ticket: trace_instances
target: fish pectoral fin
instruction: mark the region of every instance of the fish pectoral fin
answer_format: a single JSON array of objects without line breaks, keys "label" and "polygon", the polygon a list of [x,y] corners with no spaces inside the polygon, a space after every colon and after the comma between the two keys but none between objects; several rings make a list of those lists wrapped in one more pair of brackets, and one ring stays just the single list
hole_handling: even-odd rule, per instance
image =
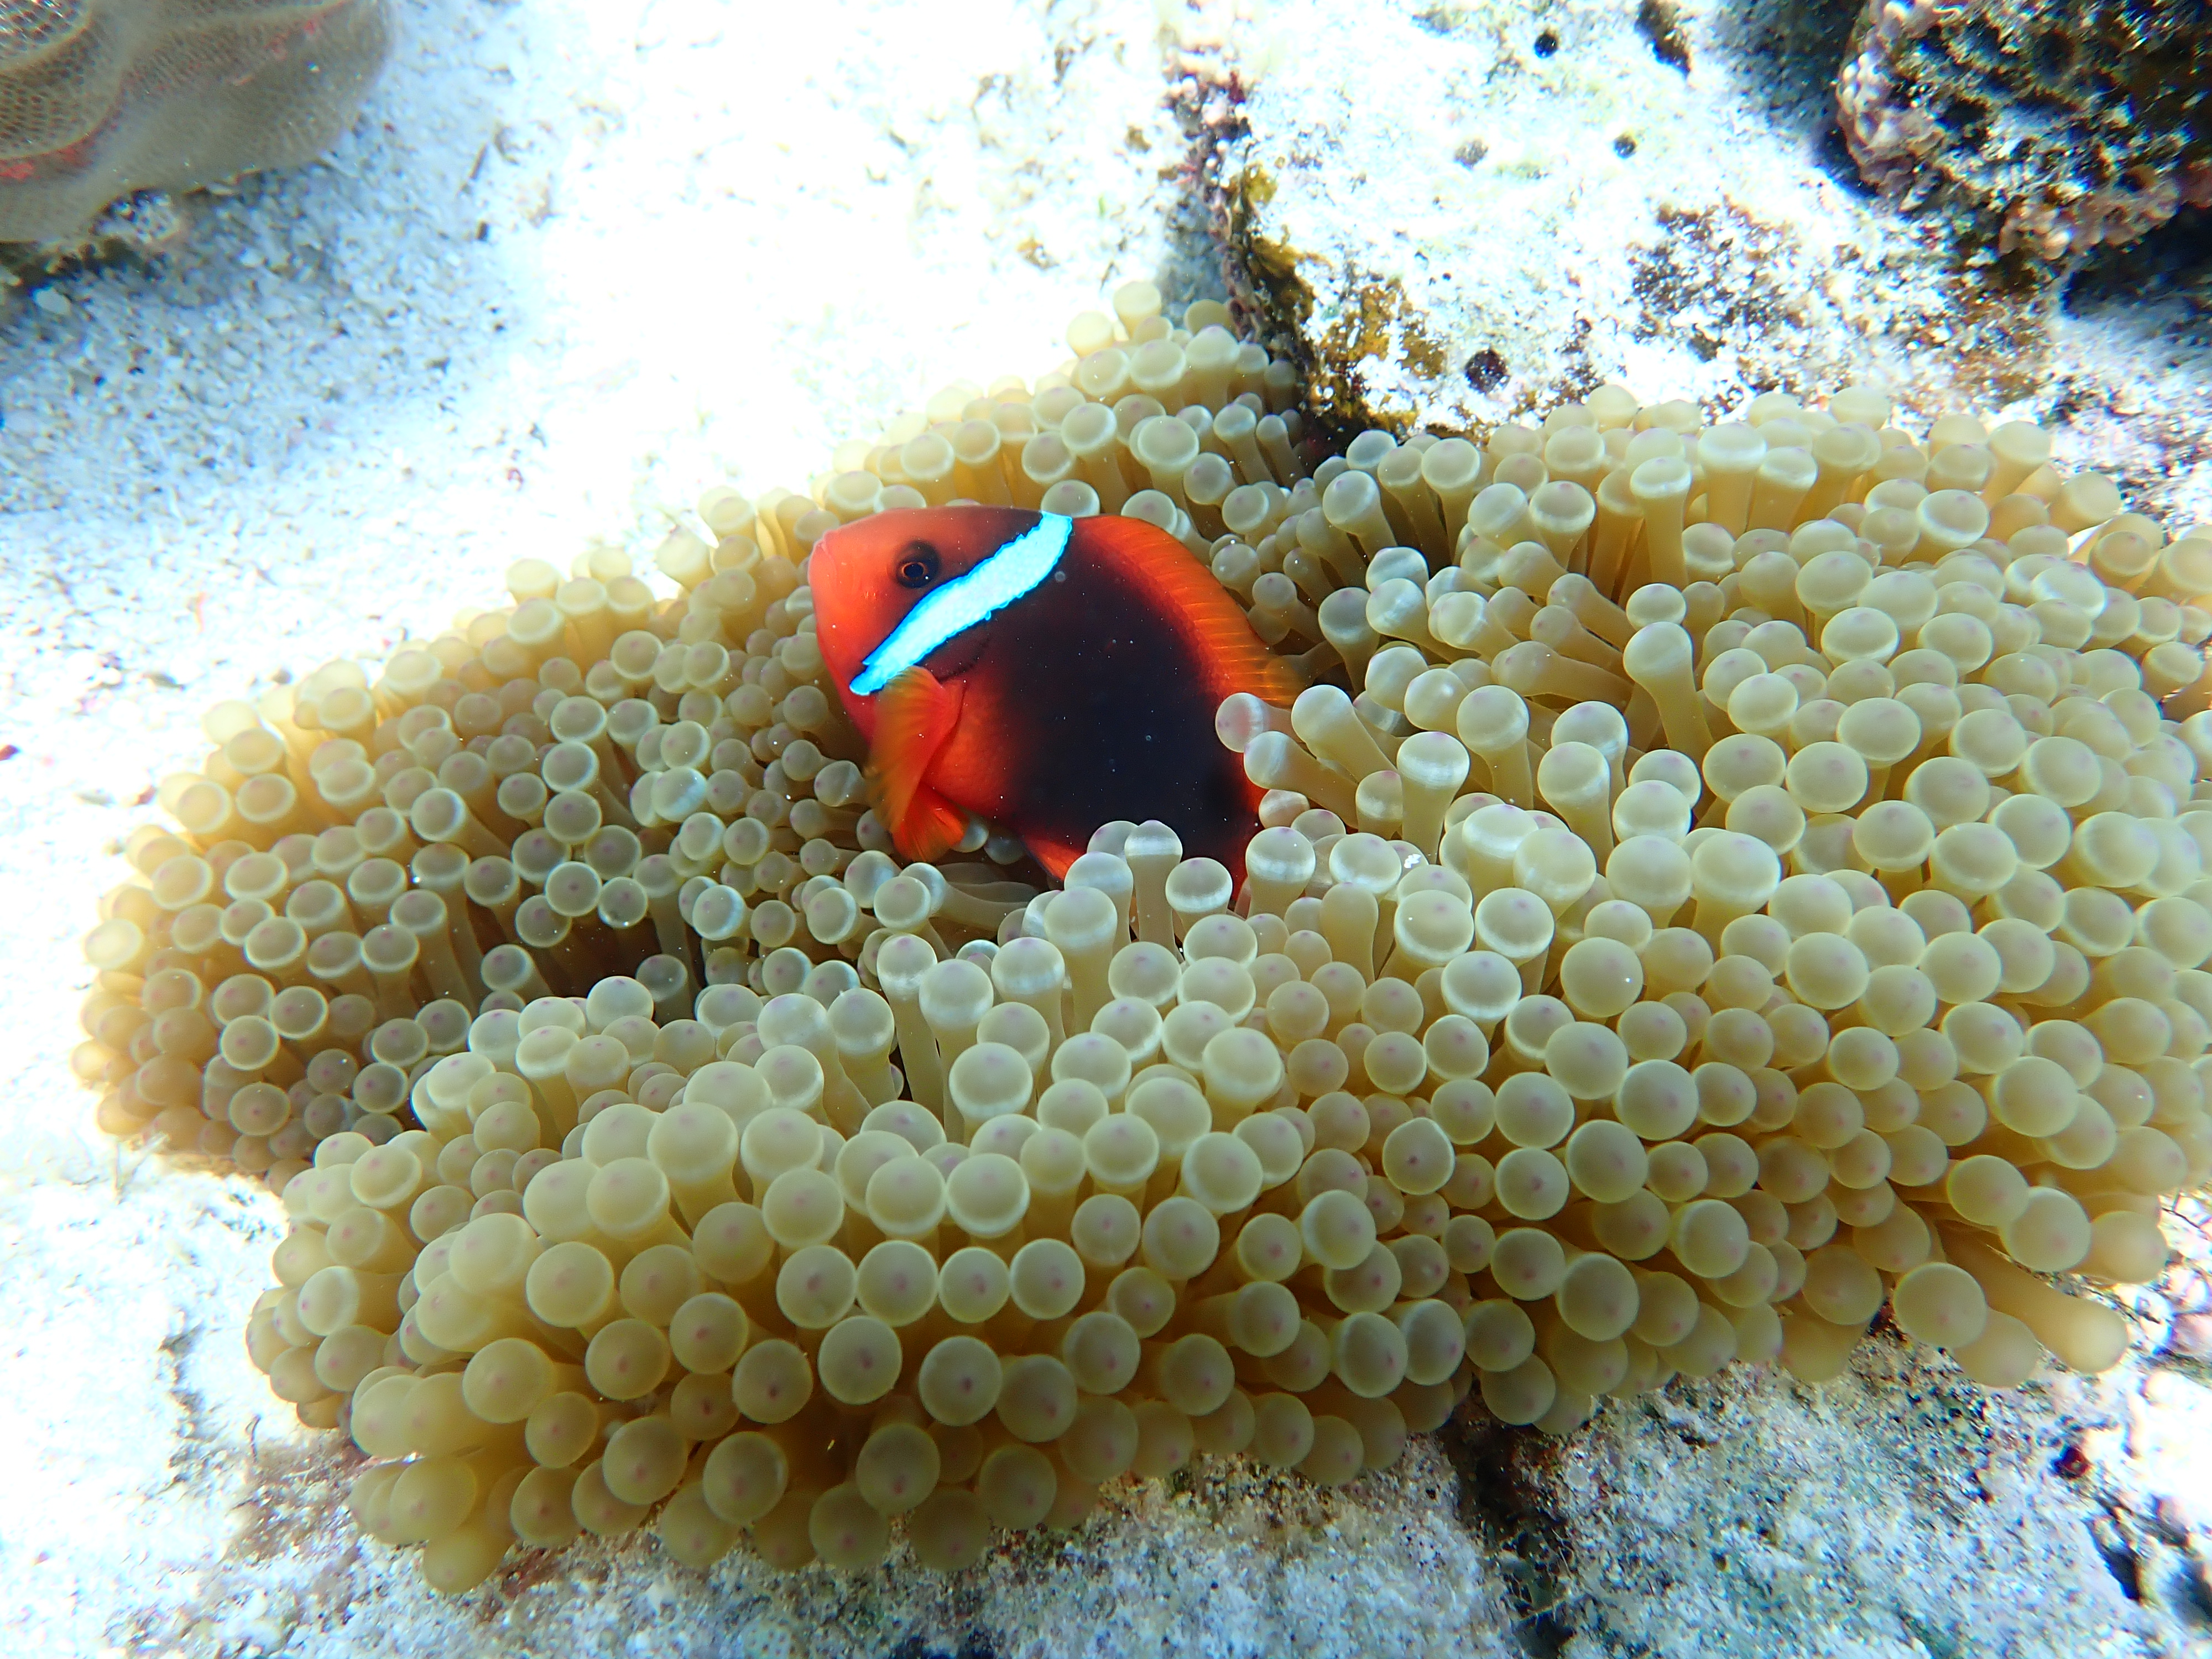
[{"label": "fish pectoral fin", "polygon": [[890,826],[894,842],[900,852],[910,860],[933,864],[955,848],[968,831],[969,817],[925,783],[917,788],[904,816]]},{"label": "fish pectoral fin", "polygon": [[966,815],[927,782],[927,774],[956,729],[964,696],[959,684],[943,684],[918,666],[897,675],[878,696],[869,769],[875,782],[881,815],[896,845],[909,859],[931,862],[955,846],[967,828]]}]

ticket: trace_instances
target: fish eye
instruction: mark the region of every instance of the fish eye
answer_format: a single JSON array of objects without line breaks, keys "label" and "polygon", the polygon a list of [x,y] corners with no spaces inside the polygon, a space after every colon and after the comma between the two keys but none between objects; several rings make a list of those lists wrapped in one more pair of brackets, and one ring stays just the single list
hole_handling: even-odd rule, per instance
[{"label": "fish eye", "polygon": [[926,544],[917,544],[908,548],[895,567],[894,576],[899,586],[910,589],[924,588],[935,580],[939,571],[939,559],[936,551]]}]

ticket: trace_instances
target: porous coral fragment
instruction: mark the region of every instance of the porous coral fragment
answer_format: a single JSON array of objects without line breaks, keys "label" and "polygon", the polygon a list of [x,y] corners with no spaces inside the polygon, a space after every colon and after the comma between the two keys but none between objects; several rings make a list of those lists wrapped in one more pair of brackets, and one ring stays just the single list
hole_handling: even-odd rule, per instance
[{"label": "porous coral fragment", "polygon": [[2212,47],[2207,46],[2202,8],[2187,0],[1868,0],[1836,85],[1838,125],[1863,177],[1887,194],[1921,198],[1947,188],[1997,219],[2000,251],[2025,247],[2045,258],[2131,240],[2188,207],[2212,206],[2212,144],[2197,112],[2212,86]]},{"label": "porous coral fragment", "polygon": [[[927,1566],[974,1561],[997,1526],[1076,1525],[1107,1482],[1236,1450],[1332,1485],[1380,1465],[1469,1397],[1504,1421],[1570,1431],[1600,1400],[1748,1360],[1833,1376],[1881,1306],[1986,1384],[2118,1358],[2124,1325],[2040,1273],[2134,1283],[2163,1263],[2159,1201],[2212,1176],[2201,1079],[2212,994],[2198,771],[2212,733],[2201,658],[2212,533],[2167,538],[2095,475],[2061,477],[2035,429],[1948,418],[1916,440],[1857,387],[1817,410],[1766,397],[1721,427],[1611,387],[1483,442],[1367,434],[1309,470],[1278,368],[1198,307],[1175,330],[1138,284],[1070,331],[1083,356],[1037,386],[947,392],[802,496],[711,495],[658,561],[683,593],[663,601],[613,552],[509,572],[514,604],[368,673],[333,665],[263,704],[210,711],[215,755],[161,790],[185,834],[145,830],[87,948],[100,972],[77,1068],[108,1089],[100,1121],[264,1171],[294,1221],[246,1338],[277,1394],[373,1455],[351,1508],[444,1589],[481,1579],[508,1546],[653,1527],[679,1560],[704,1565],[745,1536],[778,1566],[874,1560],[901,1527]],[[988,862],[901,867],[890,855],[811,638],[805,550],[847,516],[958,495],[1091,510],[1070,484],[1181,538],[1322,682],[1285,709],[1232,698],[1218,730],[1269,796],[1241,894],[1162,823],[1105,825],[1057,892],[1036,893]],[[1149,419],[1210,434],[1181,473]],[[1097,464],[1081,481],[1054,474],[1053,426]],[[1208,455],[1241,480],[1214,501],[1187,480]]]}]

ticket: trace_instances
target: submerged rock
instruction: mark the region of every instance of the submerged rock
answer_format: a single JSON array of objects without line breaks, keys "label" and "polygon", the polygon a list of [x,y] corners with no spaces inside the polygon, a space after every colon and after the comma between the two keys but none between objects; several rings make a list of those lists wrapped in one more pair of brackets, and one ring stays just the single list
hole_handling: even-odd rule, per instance
[{"label": "submerged rock", "polygon": [[0,10],[0,243],[71,244],[88,234],[107,205],[137,191],[193,189],[268,167],[298,165],[314,159],[349,123],[388,53],[393,21],[386,0],[325,0],[321,5],[267,7],[235,0],[191,4],[185,0],[38,0]]},{"label": "submerged rock", "polygon": [[2187,209],[2212,206],[2212,132],[2206,131],[2201,106],[2212,94],[2212,45],[2203,6],[2185,0],[1973,0],[1963,4],[1868,0],[1836,85],[1838,125],[1863,177],[1887,197],[1914,202],[1948,197],[1994,222],[1998,250],[2027,249],[2045,258],[2136,240]]}]

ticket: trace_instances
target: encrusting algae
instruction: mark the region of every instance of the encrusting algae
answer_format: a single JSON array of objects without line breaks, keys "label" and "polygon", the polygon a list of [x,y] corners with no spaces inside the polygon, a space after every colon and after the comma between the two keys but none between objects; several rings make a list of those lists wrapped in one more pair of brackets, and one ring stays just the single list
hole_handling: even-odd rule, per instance
[{"label": "encrusting algae", "polygon": [[[1382,1465],[1460,1407],[1565,1433],[1607,1396],[1754,1362],[1830,1379],[1880,1310],[1988,1386],[2119,1359],[2128,1325],[2084,1287],[2155,1276],[2160,1200],[2212,1178],[2203,1077],[2212,1012],[2207,635],[2212,529],[2169,538],[2098,475],[2058,472],[2036,427],[1948,416],[1916,439],[1863,387],[1813,409],[1769,393],[1725,424],[1610,386],[1476,443],[1368,432],[1316,466],[1289,372],[1203,302],[1172,327],[1146,283],[1070,329],[1077,360],[1030,386],[951,387],[801,495],[713,492],[658,555],[665,599],[611,550],[509,571],[513,600],[369,672],[346,662],[204,720],[216,750],[159,792],[178,829],[143,829],[86,949],[97,974],[77,1060],[105,1127],[261,1175],[292,1218],[246,1341],[276,1394],[370,1455],[350,1509],[449,1591],[481,1582],[510,1548],[650,1526],[678,1559],[703,1565],[746,1536],[775,1565],[869,1563],[902,1530],[922,1565],[957,1568],[1006,1528],[1079,1524],[1105,1483],[1234,1451],[1334,1484]],[[1243,887],[1158,823],[1103,825],[1054,892],[1009,880],[1021,849],[979,823],[941,869],[895,857],[812,634],[806,551],[841,521],[956,499],[1147,519],[1205,561],[1310,686],[1289,708],[1231,697],[1218,727],[1266,795]]]}]

